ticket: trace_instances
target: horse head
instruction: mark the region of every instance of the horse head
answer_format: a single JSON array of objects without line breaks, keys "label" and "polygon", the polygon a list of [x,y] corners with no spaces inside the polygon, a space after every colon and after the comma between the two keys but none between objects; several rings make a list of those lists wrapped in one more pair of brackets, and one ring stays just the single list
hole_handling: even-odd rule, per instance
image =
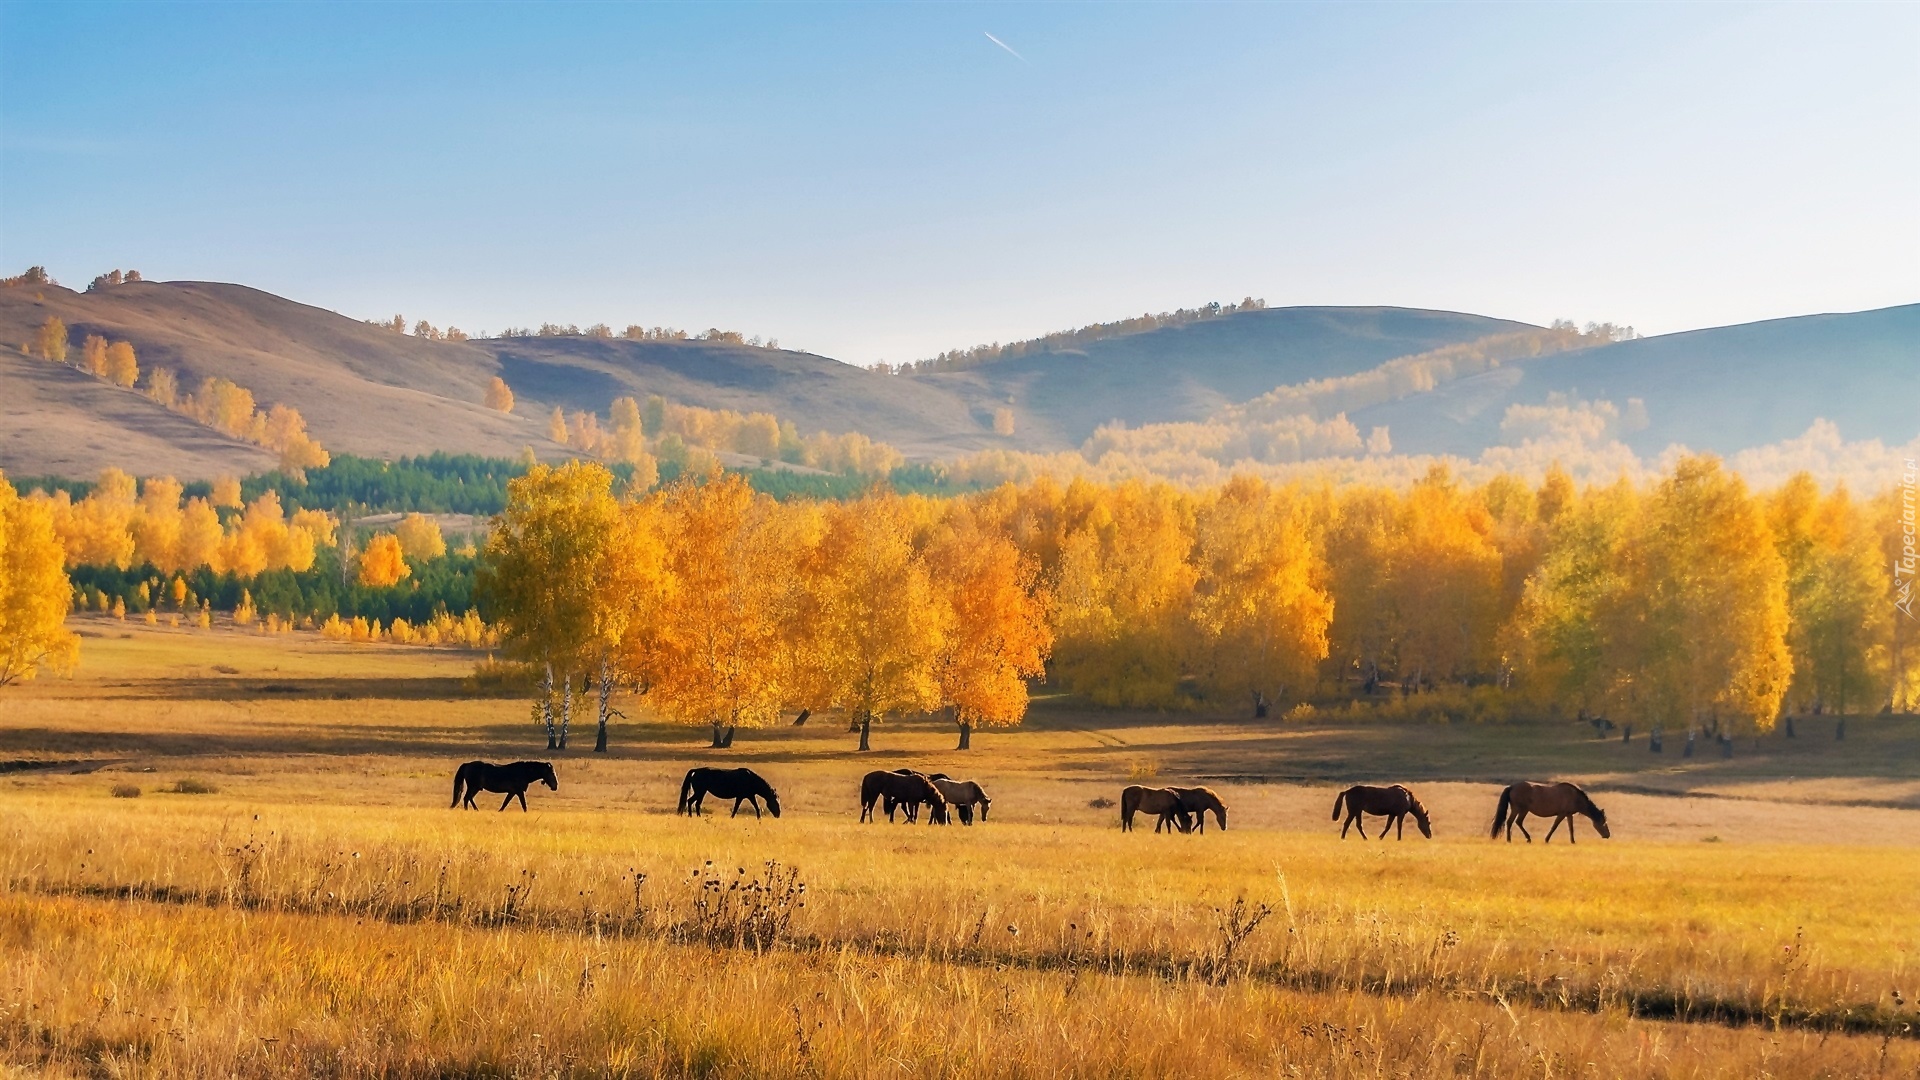
[{"label": "horse head", "polygon": [[1610,829],[1607,822],[1605,812],[1588,802],[1592,809],[1591,819],[1595,827],[1603,838],[1610,838]]},{"label": "horse head", "polygon": [[552,790],[557,791],[558,787],[557,777],[551,763],[541,763],[539,780]]},{"label": "horse head", "polygon": [[1430,817],[1424,806],[1416,799],[1410,798],[1410,811],[1415,818],[1417,826],[1425,838],[1432,838],[1433,834]]},{"label": "horse head", "polygon": [[781,810],[778,797],[771,785],[767,785],[764,795],[768,809],[777,820],[781,816]]}]

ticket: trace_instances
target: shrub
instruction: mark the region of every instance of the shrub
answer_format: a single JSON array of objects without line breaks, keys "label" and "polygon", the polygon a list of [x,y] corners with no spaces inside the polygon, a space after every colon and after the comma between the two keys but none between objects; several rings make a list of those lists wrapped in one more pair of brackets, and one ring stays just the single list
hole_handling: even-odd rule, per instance
[{"label": "shrub", "polygon": [[111,796],[115,798],[137,798],[141,796],[142,790],[138,785],[127,783],[119,783],[112,786],[110,790]]},{"label": "shrub", "polygon": [[165,790],[172,793],[192,795],[217,793],[217,789],[214,785],[195,778],[181,778],[172,787]]}]

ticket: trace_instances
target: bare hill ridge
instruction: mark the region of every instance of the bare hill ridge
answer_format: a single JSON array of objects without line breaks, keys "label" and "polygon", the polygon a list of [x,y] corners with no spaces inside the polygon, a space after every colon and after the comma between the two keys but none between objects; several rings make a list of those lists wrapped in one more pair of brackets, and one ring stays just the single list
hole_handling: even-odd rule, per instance
[{"label": "bare hill ridge", "polygon": [[[76,345],[89,332],[133,342],[143,368],[171,367],[189,391],[204,377],[221,376],[302,412],[313,435],[331,450],[388,458],[439,450],[511,457],[530,445],[542,457],[564,453],[545,438],[545,415],[555,406],[604,414],[614,397],[657,393],[682,404],[774,413],[807,432],[859,431],[923,461],[993,447],[1044,452],[1078,447],[1099,425],[1117,419],[1132,425],[1202,419],[1281,385],[1360,373],[1395,358],[1524,328],[1526,324],[1468,314],[1392,307],[1299,307],[1246,311],[954,371],[886,375],[806,353],[714,342],[541,337],[459,342],[423,340],[244,286],[202,282],[135,282],[84,294],[56,286],[0,288],[0,343],[26,343],[49,314],[64,320]],[[1507,408],[1567,399],[1643,400],[1649,422],[1629,438],[1643,454],[1676,442],[1726,452],[1799,434],[1819,417],[1836,421],[1848,437],[1904,442],[1920,428],[1912,388],[1920,379],[1920,305],[1853,314],[1810,316],[1638,340],[1514,364],[1354,414],[1356,424],[1389,426],[1397,451],[1474,453],[1500,441]],[[178,417],[143,398],[7,348],[0,352],[0,467],[17,474],[88,475],[107,465],[200,478],[267,467],[271,456]],[[513,386],[519,405],[509,416],[483,406],[484,386],[497,374]],[[1015,415],[1012,436],[993,434],[993,412],[1005,407]]]}]

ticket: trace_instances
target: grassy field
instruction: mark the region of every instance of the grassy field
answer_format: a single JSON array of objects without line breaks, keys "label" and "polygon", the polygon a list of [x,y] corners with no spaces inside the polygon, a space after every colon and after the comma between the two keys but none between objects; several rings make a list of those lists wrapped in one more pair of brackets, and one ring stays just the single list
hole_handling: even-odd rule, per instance
[{"label": "grassy field", "polygon": [[[1912,977],[1920,963],[1920,791],[1913,719],[1853,719],[1843,744],[1824,726],[1685,760],[1569,726],[1363,725],[1111,714],[1045,698],[1022,731],[980,733],[964,755],[937,723],[883,725],[870,755],[830,719],[741,735],[731,751],[706,750],[704,731],[622,723],[609,754],[547,754],[522,700],[465,696],[469,654],[244,634],[175,632],[91,619],[79,676],[7,689],[0,724],[0,1058],[28,1075],[964,1076],[1920,1076]],[[859,775],[904,764],[978,778],[995,798],[991,822],[971,829],[856,823]],[[1555,776],[1586,783],[1614,823],[1610,842],[1583,828],[1578,846],[1492,843],[1485,836],[1501,782]],[[1138,777],[1210,783],[1231,805],[1231,830],[1192,837],[1120,832],[1107,800]],[[1341,841],[1328,815],[1337,788],[1355,780],[1408,781],[1435,812],[1435,840]],[[529,792],[532,814],[448,811],[453,766],[471,758],[554,757],[562,788]],[[691,763],[751,764],[780,788],[783,818],[675,817],[678,776]]]}]

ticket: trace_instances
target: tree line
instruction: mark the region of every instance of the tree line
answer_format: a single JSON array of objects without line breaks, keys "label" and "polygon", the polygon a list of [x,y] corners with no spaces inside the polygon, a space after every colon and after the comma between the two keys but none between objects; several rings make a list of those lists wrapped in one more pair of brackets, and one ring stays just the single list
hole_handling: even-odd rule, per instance
[{"label": "tree line", "polygon": [[1266,301],[1247,296],[1239,304],[1212,302],[1190,309],[1184,308],[1109,322],[1089,324],[1073,330],[1059,331],[1031,339],[1003,344],[998,342],[942,352],[935,357],[893,365],[883,361],[870,366],[882,374],[920,374],[937,371],[962,370],[1033,354],[1082,348],[1096,341],[1216,318],[1241,312],[1265,309]]},{"label": "tree line", "polygon": [[1163,709],[1291,706],[1289,716],[1333,705],[1431,700],[1441,715],[1611,717],[1648,728],[1726,733],[1769,729],[1783,714],[1913,708],[1920,691],[1883,572],[1899,541],[1891,494],[1864,501],[1801,476],[1776,490],[1756,494],[1712,457],[1683,458],[1655,483],[1577,486],[1557,468],[1536,487],[1509,476],[1470,488],[1439,468],[1408,489],[1271,484],[1244,475],[1216,488],[1183,491],[1164,484],[1035,481],[942,500],[879,490],[844,504],[775,503],[732,476],[622,498],[598,466],[542,467],[515,481],[483,555],[480,590],[508,646],[543,678],[534,711],[556,746],[564,744],[576,687],[596,693],[602,729],[614,687],[633,686],[662,716],[710,727],[721,746],[735,729],[840,708],[863,733],[881,716],[949,709],[962,730],[1020,720],[1027,678],[1040,675],[1100,705]]}]

